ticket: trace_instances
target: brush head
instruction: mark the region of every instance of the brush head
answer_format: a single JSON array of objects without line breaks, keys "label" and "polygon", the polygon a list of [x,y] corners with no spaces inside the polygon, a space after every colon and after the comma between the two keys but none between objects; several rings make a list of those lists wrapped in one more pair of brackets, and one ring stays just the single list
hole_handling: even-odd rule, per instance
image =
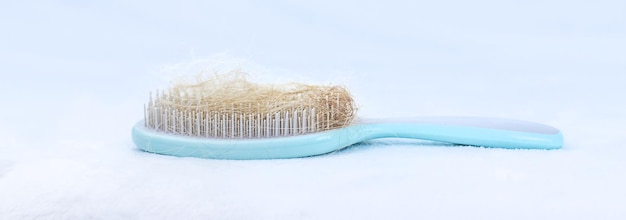
[{"label": "brush head", "polygon": [[296,83],[277,85],[266,85],[249,82],[242,71],[232,71],[225,74],[217,74],[205,79],[200,79],[194,83],[179,83],[174,85],[166,91],[157,91],[155,96],[150,95],[150,99],[144,107],[144,127],[158,131],[177,135],[212,138],[221,138],[226,139],[280,137],[306,134],[345,127],[351,123],[355,117],[357,108],[351,95],[346,88],[339,86],[311,85]]}]

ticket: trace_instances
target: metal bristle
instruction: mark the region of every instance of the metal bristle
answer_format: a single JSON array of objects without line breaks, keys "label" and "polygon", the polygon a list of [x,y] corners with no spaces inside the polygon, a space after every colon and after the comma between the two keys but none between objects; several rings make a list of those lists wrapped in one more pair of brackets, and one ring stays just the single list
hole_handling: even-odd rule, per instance
[{"label": "metal bristle", "polygon": [[252,103],[241,106],[225,106],[220,110],[207,111],[199,107],[203,104],[199,102],[193,104],[159,90],[154,97],[150,94],[149,102],[144,105],[144,121],[146,127],[161,132],[194,137],[234,139],[278,137],[299,135],[323,131],[328,126],[327,122],[321,122],[323,126],[318,123],[319,117],[329,117],[329,115],[323,116],[317,115],[315,108],[300,107],[281,112],[269,113],[262,113],[258,112],[246,113],[239,108],[252,109]]}]

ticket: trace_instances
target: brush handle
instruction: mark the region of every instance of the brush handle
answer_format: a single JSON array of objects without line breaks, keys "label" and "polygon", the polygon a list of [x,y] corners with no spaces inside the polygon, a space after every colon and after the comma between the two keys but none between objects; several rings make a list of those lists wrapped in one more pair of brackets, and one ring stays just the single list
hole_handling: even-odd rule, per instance
[{"label": "brush handle", "polygon": [[542,124],[532,122],[516,120],[478,117],[425,117],[421,118],[386,120],[363,120],[356,125],[359,131],[359,139],[366,140],[380,138],[410,138],[443,142],[466,145],[501,148],[526,149],[556,149],[561,147],[563,140],[562,135],[558,129]]}]

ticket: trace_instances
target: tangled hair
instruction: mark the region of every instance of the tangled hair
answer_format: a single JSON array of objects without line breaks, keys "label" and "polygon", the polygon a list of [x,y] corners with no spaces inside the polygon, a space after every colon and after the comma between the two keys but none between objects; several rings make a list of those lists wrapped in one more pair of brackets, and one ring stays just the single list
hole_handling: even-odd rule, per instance
[{"label": "tangled hair", "polygon": [[221,74],[216,74],[204,79],[199,79],[193,83],[180,82],[174,85],[165,92],[157,93],[155,99],[151,99],[146,108],[146,125],[155,129],[184,135],[228,138],[241,137],[261,137],[284,136],[310,133],[339,128],[349,125],[355,117],[357,108],[353,99],[347,88],[340,86],[311,85],[299,83],[291,83],[275,85],[260,84],[249,82],[244,72],[236,70]]}]

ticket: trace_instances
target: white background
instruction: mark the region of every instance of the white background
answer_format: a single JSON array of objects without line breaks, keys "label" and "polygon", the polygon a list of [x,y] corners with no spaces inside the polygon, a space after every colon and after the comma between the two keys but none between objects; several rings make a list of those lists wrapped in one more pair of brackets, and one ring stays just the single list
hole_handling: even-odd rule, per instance
[{"label": "white background", "polygon": [[[626,79],[626,1],[576,1],[318,1],[314,2],[262,1],[67,1],[2,1],[0,9],[0,219],[396,219],[626,219],[626,139],[624,98]],[[208,64],[220,67],[243,67],[256,80],[273,83],[296,80],[301,82],[343,84],[350,89],[360,105],[360,117],[388,117],[446,115],[505,117],[548,123],[560,129],[565,137],[565,148],[556,151],[487,149],[470,147],[449,147],[426,142],[393,139],[373,141],[328,155],[301,159],[258,161],[222,161],[160,156],[137,151],[131,140],[130,129],[142,116],[142,106],[151,90],[167,87],[172,79],[194,73],[194,67]]]}]

